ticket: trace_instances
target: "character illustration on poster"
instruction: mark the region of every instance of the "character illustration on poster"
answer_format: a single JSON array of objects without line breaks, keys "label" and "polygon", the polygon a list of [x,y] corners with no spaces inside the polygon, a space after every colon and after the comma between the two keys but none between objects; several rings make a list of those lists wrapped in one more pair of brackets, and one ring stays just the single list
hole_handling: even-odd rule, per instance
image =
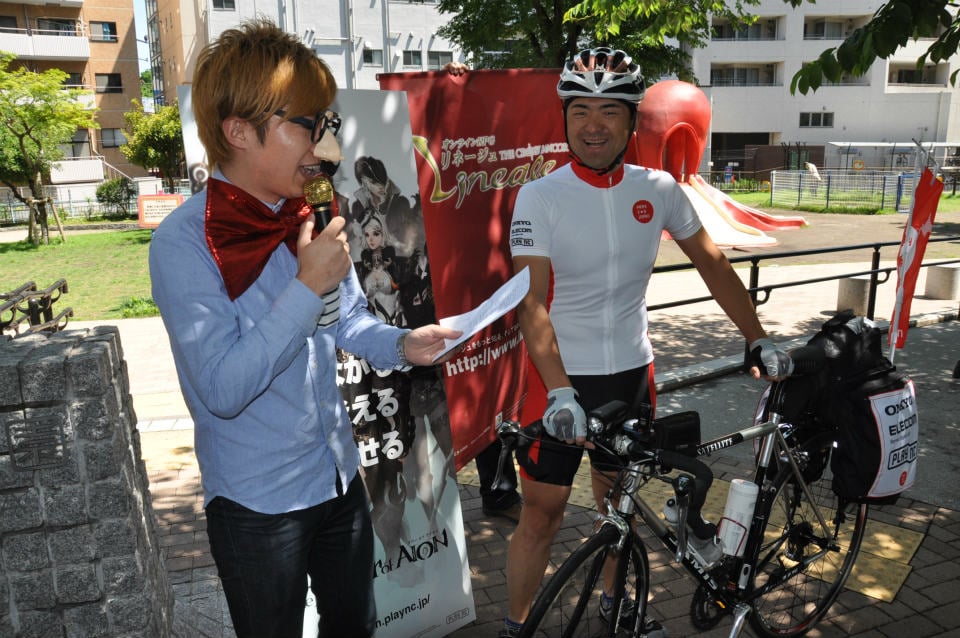
[{"label": "character illustration on poster", "polygon": [[[425,538],[442,537],[446,530],[437,520],[439,505],[449,478],[455,480],[453,449],[442,376],[438,368],[418,368],[410,372],[378,371],[349,354],[344,355],[342,392],[351,413],[365,481],[371,502],[374,529],[384,549],[384,562],[377,565],[377,573],[405,586],[421,583],[424,572],[409,548]],[[389,178],[383,161],[364,155],[353,164],[359,186],[347,208],[340,208],[348,219],[348,236],[357,273],[366,295],[370,311],[392,325],[412,328],[432,321],[435,316],[419,196],[406,198]],[[404,514],[409,518],[408,502],[419,501],[427,533],[413,535]]]}]

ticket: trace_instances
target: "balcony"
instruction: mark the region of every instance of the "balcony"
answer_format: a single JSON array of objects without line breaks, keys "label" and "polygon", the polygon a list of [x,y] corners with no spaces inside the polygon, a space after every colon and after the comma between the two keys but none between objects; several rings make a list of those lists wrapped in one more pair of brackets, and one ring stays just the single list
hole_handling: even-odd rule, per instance
[{"label": "balcony", "polygon": [[29,60],[48,60],[81,61],[88,60],[90,56],[90,45],[87,36],[78,34],[72,35],[53,31],[29,30],[18,29],[0,32],[0,49],[14,54],[20,59]]},{"label": "balcony", "polygon": [[717,64],[711,65],[710,78],[711,85],[715,87],[759,87],[782,86],[780,63],[770,63],[758,65],[743,65]]},{"label": "balcony", "polygon": [[741,42],[749,41],[753,42],[762,41],[779,41],[784,40],[783,28],[779,18],[758,19],[754,24],[744,27],[736,28],[728,21],[721,19],[714,19],[711,29],[711,41],[716,42],[720,41]]},{"label": "balcony", "polygon": [[916,63],[900,63],[890,62],[888,66],[887,83],[889,89],[925,90],[941,90],[948,87],[950,67],[947,63],[925,65],[922,69],[917,69]]},{"label": "balcony", "polygon": [[104,178],[104,163],[101,157],[88,158],[69,158],[51,164],[50,179],[51,184],[64,184],[88,182],[102,182]]}]

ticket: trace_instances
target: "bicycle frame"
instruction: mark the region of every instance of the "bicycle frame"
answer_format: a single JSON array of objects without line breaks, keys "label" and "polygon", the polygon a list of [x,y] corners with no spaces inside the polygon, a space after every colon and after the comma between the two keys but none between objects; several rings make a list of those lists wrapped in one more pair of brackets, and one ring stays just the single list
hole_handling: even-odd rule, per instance
[{"label": "bicycle frame", "polygon": [[[640,486],[652,478],[663,477],[646,469],[652,465],[651,460],[632,461],[621,476],[619,484],[620,494],[615,514],[608,501],[608,514],[600,517],[602,521],[616,525],[621,531],[621,546],[629,536],[625,528],[637,513],[644,523],[666,548],[675,553],[680,563],[711,593],[720,608],[733,610],[734,621],[729,638],[738,636],[750,610],[750,601],[772,590],[832,549],[832,544],[822,547],[820,551],[799,563],[759,589],[748,591],[753,571],[761,559],[760,550],[775,494],[771,484],[769,470],[775,455],[788,464],[809,501],[813,502],[801,471],[780,428],[781,416],[771,412],[769,421],[751,426],[700,444],[697,448],[697,456],[704,456],[755,439],[762,438],[753,481],[760,489],[743,555],[735,560],[736,587],[732,589],[725,583],[721,583],[683,550],[686,543],[638,493]],[[829,536],[828,525],[818,507],[814,512],[825,536]]]},{"label": "bicycle frame", "polygon": [[[801,635],[818,622],[834,602],[856,559],[868,514],[866,504],[859,504],[850,529],[846,528],[848,500],[836,499],[820,481],[836,435],[828,428],[812,432],[786,422],[774,406],[782,405],[784,385],[773,384],[767,409],[769,420],[701,443],[694,448],[655,447],[656,423],[625,418],[625,404],[614,401],[589,412],[586,437],[599,448],[626,460],[615,479],[611,474],[610,490],[593,536],[576,551],[573,562],[564,562],[535,602],[530,632],[536,631],[556,601],[564,607],[560,594],[569,583],[577,582],[576,609],[570,627],[578,626],[585,593],[596,584],[597,572],[585,573],[586,588],[575,574],[592,555],[614,549],[629,562],[635,551],[642,551],[644,570],[635,562],[635,587],[645,592],[650,581],[644,542],[639,536],[637,516],[699,583],[691,605],[691,617],[697,629],[710,630],[725,614],[734,616],[729,638],[737,638],[748,618],[761,635]],[[739,557],[728,554],[705,568],[697,552],[687,555],[688,514],[699,513],[713,480],[711,469],[697,458],[752,440],[759,440],[753,482],[760,490],[746,533],[744,551]],[[672,484],[678,508],[675,523],[668,523],[644,499],[639,489],[653,478]],[[501,464],[520,440],[542,440],[539,421],[523,429],[514,421],[502,423],[497,429],[502,441]],[[835,551],[843,564],[833,571],[838,575],[823,580],[820,562]],[[646,594],[638,598],[631,622],[645,617]],[[625,583],[619,581],[613,595],[619,598]],[[809,587],[811,580],[824,584]]]}]

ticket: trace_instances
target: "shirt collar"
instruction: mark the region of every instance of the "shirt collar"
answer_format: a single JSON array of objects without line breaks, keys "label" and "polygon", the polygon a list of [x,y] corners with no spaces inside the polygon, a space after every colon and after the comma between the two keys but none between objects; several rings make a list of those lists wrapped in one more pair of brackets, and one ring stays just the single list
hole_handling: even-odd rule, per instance
[{"label": "shirt collar", "polygon": [[624,176],[624,166],[622,162],[614,171],[600,175],[594,170],[582,164],[574,158],[571,162],[571,167],[576,176],[585,182],[597,188],[611,188],[619,184],[622,180]]}]

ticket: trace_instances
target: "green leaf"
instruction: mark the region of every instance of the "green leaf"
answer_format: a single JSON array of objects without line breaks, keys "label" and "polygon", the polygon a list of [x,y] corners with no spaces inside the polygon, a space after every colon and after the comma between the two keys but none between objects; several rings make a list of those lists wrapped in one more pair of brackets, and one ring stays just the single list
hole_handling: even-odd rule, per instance
[{"label": "green leaf", "polygon": [[[857,47],[860,41],[860,32],[858,30],[838,47],[836,51],[836,57],[841,67],[845,70],[850,71],[855,67],[858,58]],[[829,49],[823,53],[833,52],[833,49]]]},{"label": "green leaf", "polygon": [[863,42],[862,50],[859,53],[859,58],[856,64],[852,70],[856,75],[862,75],[871,65],[876,58],[876,52],[874,48],[874,40],[872,32],[866,32]]},{"label": "green leaf", "polygon": [[842,76],[843,71],[839,63],[834,56],[831,49],[821,54],[818,60],[822,70],[822,75],[832,82],[839,82]]}]

